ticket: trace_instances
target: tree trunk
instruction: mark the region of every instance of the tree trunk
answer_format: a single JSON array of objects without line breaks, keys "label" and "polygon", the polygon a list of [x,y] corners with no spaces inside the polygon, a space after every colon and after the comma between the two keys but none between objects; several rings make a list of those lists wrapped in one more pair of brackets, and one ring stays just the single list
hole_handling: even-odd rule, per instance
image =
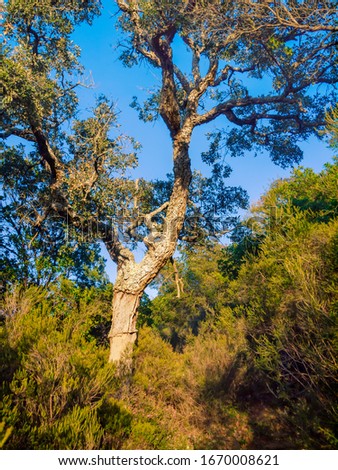
[{"label": "tree trunk", "polygon": [[133,293],[123,292],[119,290],[114,290],[113,303],[113,313],[112,324],[109,335],[110,343],[110,351],[109,362],[118,362],[125,357],[127,360],[131,355],[132,349],[137,337],[136,323],[139,304],[142,293]]},{"label": "tree trunk", "polygon": [[176,248],[179,235],[183,225],[187,203],[189,186],[191,179],[190,161],[188,151],[192,127],[180,131],[174,142],[173,149],[174,171],[175,181],[168,205],[165,218],[161,232],[150,233],[148,237],[147,251],[142,260],[136,264],[133,254],[126,248],[119,244],[116,250],[116,244],[105,243],[113,259],[117,259],[118,271],[114,289],[112,326],[109,334],[110,342],[110,354],[109,361],[118,363],[123,359],[130,359],[133,345],[137,338],[136,321],[141,297],[145,289],[172,256]]}]

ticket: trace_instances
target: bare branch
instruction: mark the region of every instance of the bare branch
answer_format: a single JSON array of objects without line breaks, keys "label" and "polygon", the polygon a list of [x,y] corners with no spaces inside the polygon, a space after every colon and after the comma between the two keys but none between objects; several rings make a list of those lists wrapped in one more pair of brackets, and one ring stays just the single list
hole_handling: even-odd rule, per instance
[{"label": "bare branch", "polygon": [[137,234],[135,233],[135,229],[143,225],[144,224],[147,228],[149,230],[150,234],[157,228],[153,222],[152,221],[153,218],[157,215],[164,211],[168,206],[169,205],[169,201],[164,202],[162,205],[151,212],[147,214],[143,214],[137,217],[136,218],[132,224],[126,229],[126,231],[130,237],[132,237],[136,238]]},{"label": "bare branch", "polygon": [[169,203],[169,201],[164,202],[162,205],[151,212],[147,214],[144,215],[144,217],[145,223],[148,229],[151,230],[155,227],[154,226],[152,222],[152,219],[157,215],[164,211],[168,207]]},{"label": "bare branch", "polygon": [[184,35],[183,34],[182,38],[191,51],[192,53],[192,73],[194,81],[195,86],[198,86],[201,80],[200,67],[201,49],[194,43],[193,39],[188,36]]},{"label": "bare branch", "polygon": [[194,123],[196,126],[204,124],[213,120],[217,118],[218,116],[223,115],[231,116],[232,108],[239,108],[246,107],[254,105],[263,105],[283,103],[288,104],[293,104],[298,102],[297,98],[292,98],[281,95],[267,95],[269,96],[253,97],[249,96],[245,98],[237,99],[232,99],[217,105],[207,112],[202,115],[199,115],[194,118]]},{"label": "bare branch", "polygon": [[10,127],[7,129],[2,133],[0,133],[0,138],[5,139],[13,135],[14,136],[19,137],[23,139],[31,142],[35,142],[36,141],[34,137],[34,135],[30,129],[21,129],[13,127]]},{"label": "bare branch", "polygon": [[174,64],[174,71],[175,75],[179,81],[184,91],[188,94],[190,93],[191,89],[191,88],[190,84],[185,75],[179,68],[178,66]]},{"label": "bare branch", "polygon": [[239,67],[234,67],[228,64],[220,71],[220,72],[217,78],[215,79],[211,85],[212,87],[216,87],[218,86],[228,78],[229,74],[229,72],[234,73],[238,72],[239,73],[247,73],[254,70],[254,66],[246,67],[247,68]]},{"label": "bare branch", "polygon": [[61,169],[61,164],[55,154],[49,143],[47,138],[40,127],[36,127],[32,124],[32,131],[36,141],[38,147],[39,153],[43,159],[46,163],[50,171],[53,184],[57,182],[59,173]]}]

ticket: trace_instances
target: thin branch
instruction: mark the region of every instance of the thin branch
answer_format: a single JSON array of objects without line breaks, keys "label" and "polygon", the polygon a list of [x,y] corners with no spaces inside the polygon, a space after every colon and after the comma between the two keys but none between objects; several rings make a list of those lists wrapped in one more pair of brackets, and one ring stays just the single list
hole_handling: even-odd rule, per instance
[{"label": "thin branch", "polygon": [[179,68],[178,66],[174,64],[174,72],[177,78],[182,86],[183,90],[188,94],[190,93],[191,89],[191,88],[190,84],[185,75]]},{"label": "thin branch", "polygon": [[229,72],[236,73],[247,73],[254,70],[255,67],[253,66],[248,67],[244,68],[240,67],[235,67],[228,65],[226,65],[220,72],[219,76],[217,77],[211,85],[212,87],[216,87],[218,86],[224,81],[228,78]]},{"label": "thin branch", "polygon": [[181,295],[184,291],[184,285],[183,280],[184,279],[180,278],[179,273],[175,259],[172,257],[170,257],[170,261],[172,265],[174,272],[174,276],[177,292],[177,297],[178,299],[181,298]]}]

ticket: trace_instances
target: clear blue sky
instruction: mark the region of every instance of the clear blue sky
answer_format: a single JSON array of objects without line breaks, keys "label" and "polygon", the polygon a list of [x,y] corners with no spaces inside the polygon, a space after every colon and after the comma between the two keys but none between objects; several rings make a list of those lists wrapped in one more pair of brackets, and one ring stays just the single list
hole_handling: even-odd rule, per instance
[{"label": "clear blue sky", "polygon": [[[88,108],[94,105],[95,97],[103,93],[116,102],[117,108],[120,112],[119,117],[122,132],[133,137],[142,144],[142,149],[139,155],[139,167],[136,173],[145,178],[163,178],[172,169],[171,152],[171,145],[168,132],[164,124],[160,122],[146,124],[139,121],[137,112],[129,106],[134,96],[145,97],[148,90],[157,85],[160,79],[158,72],[145,63],[131,68],[125,68],[118,60],[119,53],[116,49],[119,39],[119,34],[115,26],[116,18],[116,7],[113,0],[103,0],[103,6],[102,15],[94,20],[93,26],[83,25],[77,29],[74,35],[74,42],[82,48],[82,57],[81,61],[86,71],[85,75],[90,83],[92,79],[95,85],[92,89],[82,89],[80,93],[81,107]],[[255,158],[249,154],[245,157],[229,158],[229,163],[233,171],[228,181],[228,185],[241,186],[248,191],[251,203],[257,201],[275,179],[289,176],[291,169],[285,171],[272,163],[267,155],[263,153]],[[327,148],[325,142],[312,139],[303,145],[304,155],[303,166],[311,167],[318,171],[322,169],[324,164],[332,159],[332,151]],[[208,170],[202,163],[200,157],[201,152],[207,149],[207,143],[204,136],[206,132],[224,126],[225,122],[220,118],[207,127],[197,129],[192,138],[191,155],[193,166],[201,170]],[[108,266],[108,273],[113,276],[114,269],[109,261]]]}]

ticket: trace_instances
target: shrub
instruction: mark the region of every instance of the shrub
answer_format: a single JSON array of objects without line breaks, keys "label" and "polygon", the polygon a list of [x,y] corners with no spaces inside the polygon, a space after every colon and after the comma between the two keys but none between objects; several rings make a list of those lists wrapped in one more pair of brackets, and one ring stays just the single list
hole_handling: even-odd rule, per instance
[{"label": "shrub", "polygon": [[98,418],[97,412],[106,396],[113,391],[117,383],[114,367],[107,363],[107,351],[95,341],[88,339],[88,330],[91,326],[92,307],[88,309],[85,302],[78,302],[68,293],[68,302],[64,301],[64,291],[60,290],[60,304],[46,290],[31,288],[25,291],[18,289],[6,295],[3,307],[5,321],[2,325],[2,346],[9,358],[11,354],[16,360],[12,367],[8,367],[2,379],[3,406],[2,411],[3,419],[6,428],[13,428],[4,448],[20,449],[51,448],[74,449],[78,448],[89,449],[100,448],[105,431]]}]

